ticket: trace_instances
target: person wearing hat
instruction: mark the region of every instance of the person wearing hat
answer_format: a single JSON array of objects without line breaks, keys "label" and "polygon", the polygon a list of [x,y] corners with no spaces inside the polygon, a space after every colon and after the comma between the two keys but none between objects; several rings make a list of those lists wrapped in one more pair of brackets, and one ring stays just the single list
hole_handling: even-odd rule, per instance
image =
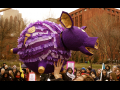
[{"label": "person wearing hat", "polygon": [[5,71],[9,71],[8,66],[9,65],[5,65]]},{"label": "person wearing hat", "polygon": [[83,66],[81,69],[81,75],[84,75],[86,72],[86,70]]},{"label": "person wearing hat", "polygon": [[6,63],[3,63],[3,67],[1,67],[5,69],[5,67]]},{"label": "person wearing hat", "polygon": [[15,73],[17,69],[16,67],[13,67],[13,74],[15,78]]}]

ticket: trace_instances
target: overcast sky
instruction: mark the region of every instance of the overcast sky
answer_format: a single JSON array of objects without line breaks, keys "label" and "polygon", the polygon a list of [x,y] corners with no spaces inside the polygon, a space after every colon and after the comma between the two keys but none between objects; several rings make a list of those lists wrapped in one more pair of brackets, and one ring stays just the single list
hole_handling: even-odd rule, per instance
[{"label": "overcast sky", "polygon": [[[29,20],[34,22],[38,20],[42,20],[51,17],[49,16],[50,8],[13,8],[11,9],[19,10],[20,13],[22,13],[23,20],[25,18]],[[59,18],[61,14],[62,11],[65,11],[69,13],[79,8],[51,8],[51,13],[54,15],[51,15],[55,17],[53,18]],[[115,8],[118,9],[120,10],[120,8]],[[2,13],[0,13],[0,14],[4,14]],[[0,9],[2,9],[1,7]]]}]

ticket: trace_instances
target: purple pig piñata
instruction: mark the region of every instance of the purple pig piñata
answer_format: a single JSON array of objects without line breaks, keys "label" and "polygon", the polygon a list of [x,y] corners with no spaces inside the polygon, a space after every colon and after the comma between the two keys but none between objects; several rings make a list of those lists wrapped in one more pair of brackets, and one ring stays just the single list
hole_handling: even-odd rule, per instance
[{"label": "purple pig pi\u00f1ata", "polygon": [[63,67],[66,63],[71,55],[71,50],[76,51],[80,51],[85,54],[88,55],[93,55],[93,53],[89,50],[92,49],[98,49],[98,37],[89,37],[85,31],[83,30],[87,27],[86,26],[82,26],[81,28],[74,26],[73,27],[73,22],[69,14],[68,13],[63,11],[60,18],[60,22],[64,25],[65,29],[59,24],[59,25],[53,22],[47,21],[38,21],[34,23],[32,23],[22,31],[18,40],[18,44],[17,48],[12,49],[13,53],[18,54],[20,59],[19,60],[23,62],[28,68],[37,73],[49,73],[54,72],[54,62],[57,63],[58,59],[64,60],[64,62],[61,71],[63,71]]}]

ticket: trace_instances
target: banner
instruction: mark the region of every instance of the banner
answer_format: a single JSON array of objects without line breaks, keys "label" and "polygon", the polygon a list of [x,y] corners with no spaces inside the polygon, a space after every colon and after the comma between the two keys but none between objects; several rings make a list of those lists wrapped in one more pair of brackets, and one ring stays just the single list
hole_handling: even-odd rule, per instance
[{"label": "banner", "polygon": [[71,67],[73,71],[73,75],[74,73],[75,62],[73,61],[67,61],[67,64],[66,71],[68,67]]},{"label": "banner", "polygon": [[36,76],[34,72],[30,72],[29,75],[29,80],[27,81],[36,81]]}]

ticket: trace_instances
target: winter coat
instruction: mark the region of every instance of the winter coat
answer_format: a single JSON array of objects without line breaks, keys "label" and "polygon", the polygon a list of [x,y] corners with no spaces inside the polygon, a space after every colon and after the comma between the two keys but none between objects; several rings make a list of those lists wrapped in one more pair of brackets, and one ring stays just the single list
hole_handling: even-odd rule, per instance
[{"label": "winter coat", "polygon": [[[14,77],[13,81],[27,81],[25,79],[21,77],[21,72],[20,71],[16,71],[15,73],[15,77]],[[18,78],[17,73],[20,72],[20,76]]]},{"label": "winter coat", "polygon": [[[9,77],[9,72],[5,71],[5,72],[2,77],[0,81],[11,81],[11,79]],[[5,74],[7,74],[7,77],[5,77]]]},{"label": "winter coat", "polygon": [[68,77],[66,73],[62,73],[62,79],[65,81],[71,81],[73,80],[69,77]]}]

